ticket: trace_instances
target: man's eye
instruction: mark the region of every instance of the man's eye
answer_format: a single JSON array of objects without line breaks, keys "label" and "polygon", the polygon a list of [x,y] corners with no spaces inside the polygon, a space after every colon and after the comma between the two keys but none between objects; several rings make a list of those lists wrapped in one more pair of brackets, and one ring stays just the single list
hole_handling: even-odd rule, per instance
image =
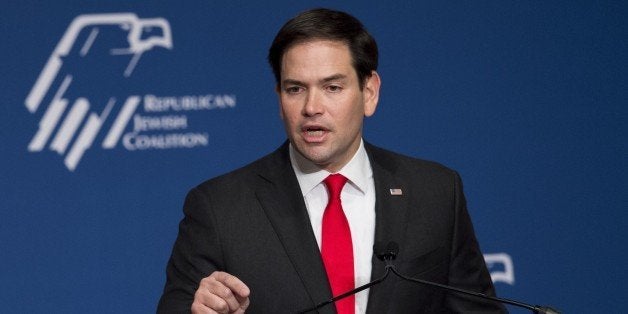
[{"label": "man's eye", "polygon": [[330,85],[326,87],[329,92],[340,92],[342,89],[342,87],[337,85]]},{"label": "man's eye", "polygon": [[286,88],[285,87],[285,91],[290,94],[295,94],[301,92],[303,90],[302,87],[298,86],[291,86]]}]

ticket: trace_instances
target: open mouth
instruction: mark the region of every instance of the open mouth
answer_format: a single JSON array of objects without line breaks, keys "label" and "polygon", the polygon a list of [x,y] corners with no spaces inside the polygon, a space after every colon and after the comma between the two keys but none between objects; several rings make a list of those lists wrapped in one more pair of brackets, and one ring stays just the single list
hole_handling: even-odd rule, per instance
[{"label": "open mouth", "polygon": [[320,126],[310,125],[312,126],[307,126],[302,129],[303,135],[305,140],[309,142],[319,142],[323,140],[325,136],[328,132],[328,129],[325,128]]},{"label": "open mouth", "polygon": [[321,136],[324,134],[325,130],[321,128],[309,128],[305,129],[305,131],[306,135],[309,136],[316,137]]}]

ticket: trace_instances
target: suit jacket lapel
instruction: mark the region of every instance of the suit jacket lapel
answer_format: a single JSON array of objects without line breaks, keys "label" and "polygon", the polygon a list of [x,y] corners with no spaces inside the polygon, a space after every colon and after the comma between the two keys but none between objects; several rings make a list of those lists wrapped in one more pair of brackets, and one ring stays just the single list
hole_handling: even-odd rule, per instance
[{"label": "suit jacket lapel", "polygon": [[[324,301],[329,300],[332,296],[318,246],[311,225],[299,185],[289,160],[288,145],[286,143],[268,158],[258,170],[263,182],[255,192],[262,206],[281,242],[286,252],[310,297],[312,304],[304,304],[304,309]],[[327,306],[318,311],[322,313],[334,313],[333,307]]]},{"label": "suit jacket lapel", "polygon": [[[378,246],[385,246],[389,242],[396,242],[400,248],[404,246],[405,236],[404,238],[407,222],[406,218],[408,206],[407,197],[402,194],[406,189],[405,183],[400,181],[395,174],[396,170],[396,166],[394,162],[386,160],[379,155],[376,148],[370,145],[364,144],[368,153],[373,172],[376,194],[376,204],[375,208],[376,214],[375,239],[375,244],[374,255],[372,259],[372,267],[371,280],[374,280],[384,275],[385,271],[385,264],[376,257],[376,251]],[[393,296],[395,280],[388,278],[385,281],[371,288],[369,292],[369,297],[367,313],[378,313],[388,308],[388,304],[391,300]],[[397,195],[398,191],[391,192],[391,189],[397,189],[401,191],[402,195]]]}]

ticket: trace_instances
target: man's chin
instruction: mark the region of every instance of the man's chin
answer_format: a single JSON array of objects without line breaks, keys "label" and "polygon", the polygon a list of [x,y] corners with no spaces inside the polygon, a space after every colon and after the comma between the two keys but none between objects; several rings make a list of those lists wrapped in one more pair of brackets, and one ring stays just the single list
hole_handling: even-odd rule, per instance
[{"label": "man's chin", "polygon": [[305,152],[303,155],[306,159],[319,166],[324,166],[330,163],[329,158],[325,155],[313,152]]},{"label": "man's chin", "polygon": [[330,163],[329,155],[326,151],[318,149],[315,147],[309,146],[304,149],[301,147],[297,147],[298,152],[306,159],[318,166],[324,167]]}]

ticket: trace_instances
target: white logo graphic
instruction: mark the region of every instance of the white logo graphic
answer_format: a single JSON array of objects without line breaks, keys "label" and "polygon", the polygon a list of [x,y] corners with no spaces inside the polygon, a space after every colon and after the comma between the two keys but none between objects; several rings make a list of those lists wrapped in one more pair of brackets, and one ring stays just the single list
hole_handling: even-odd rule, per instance
[{"label": "white logo graphic", "polygon": [[[134,13],[82,14],[74,19],[55,48],[27,97],[24,105],[34,115],[46,99],[51,99],[39,123],[38,130],[28,145],[28,152],[41,152],[50,141],[49,149],[64,157],[64,164],[71,171],[75,170],[86,150],[90,148],[111,112],[117,114],[101,144],[103,149],[112,149],[122,140],[123,147],[129,151],[151,149],[188,148],[199,146],[207,146],[209,137],[206,133],[191,133],[141,134],[143,132],[182,130],[188,128],[188,118],[180,111],[194,111],[221,108],[230,108],[235,106],[235,95],[211,95],[167,97],[128,95],[121,108],[115,108],[117,98],[111,95],[99,96],[100,101],[92,102],[86,97],[68,89],[76,77],[89,72],[75,66],[75,76],[61,71],[64,62],[71,65],[73,61],[85,59],[99,36],[109,44],[121,42],[119,32],[127,33],[125,47],[109,49],[108,56],[133,55],[121,76],[130,77],[143,53],[158,47],[169,49],[173,48],[170,25],[167,20],[160,18],[139,19]],[[83,92],[95,93],[101,91],[100,86],[94,86],[89,85]],[[122,135],[130,121],[133,121],[133,132]],[[99,59],[97,63],[109,66],[98,70],[105,71],[115,67]],[[145,115],[135,114],[143,99]],[[112,30],[116,30],[113,37],[100,29]],[[179,115],[159,115],[171,111],[179,112]],[[79,48],[74,46],[79,40],[84,44]],[[102,108],[94,108],[94,104],[100,104]],[[103,58],[97,53],[95,58]],[[109,83],[103,80],[96,83]]]},{"label": "white logo graphic", "polygon": [[514,274],[514,268],[513,263],[511,258],[508,254],[504,253],[495,253],[493,254],[484,254],[484,258],[490,273],[492,281],[495,283],[498,282],[502,282],[507,284],[514,285],[515,281]]}]

